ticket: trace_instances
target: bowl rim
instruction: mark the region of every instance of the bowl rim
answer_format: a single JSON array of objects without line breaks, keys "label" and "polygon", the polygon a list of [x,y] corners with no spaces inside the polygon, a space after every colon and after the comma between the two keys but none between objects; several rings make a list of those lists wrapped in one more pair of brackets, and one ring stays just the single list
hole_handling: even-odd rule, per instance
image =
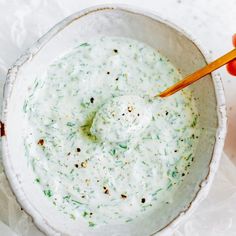
[{"label": "bowl rim", "polygon": [[[2,121],[6,128],[7,127],[8,101],[10,100],[13,87],[19,70],[25,63],[33,58],[49,40],[74,21],[82,17],[94,12],[106,10],[119,10],[131,13],[148,17],[152,19],[163,23],[173,28],[193,42],[193,43],[198,49],[207,63],[207,62],[211,61],[211,56],[209,52],[201,47],[194,38],[187,33],[183,29],[164,18],[159,16],[150,10],[147,11],[138,7],[125,4],[103,4],[86,8],[80,11],[76,12],[65,18],[55,25],[46,33],[40,38],[28,49],[23,53],[9,69],[6,77],[6,81],[4,87],[3,100]],[[223,149],[226,132],[226,125],[227,121],[226,112],[226,108],[224,92],[222,81],[219,73],[214,72],[210,74],[213,81],[216,99],[216,105],[218,122],[218,126],[215,137],[215,142],[213,151],[206,178],[201,181],[199,190],[198,190],[186,209],[184,209],[172,220],[161,229],[153,233],[152,235],[156,234],[161,235],[173,233],[173,232],[179,224],[181,222],[191,215],[195,209],[199,204],[207,195],[218,167]],[[37,211],[26,198],[23,190],[19,186],[19,180],[17,175],[12,170],[12,166],[9,157],[7,135],[2,137],[3,162],[4,170],[9,183],[14,195],[15,195],[17,201],[32,218],[38,229],[43,232],[50,235],[61,235],[61,233],[51,226],[47,222]]]}]

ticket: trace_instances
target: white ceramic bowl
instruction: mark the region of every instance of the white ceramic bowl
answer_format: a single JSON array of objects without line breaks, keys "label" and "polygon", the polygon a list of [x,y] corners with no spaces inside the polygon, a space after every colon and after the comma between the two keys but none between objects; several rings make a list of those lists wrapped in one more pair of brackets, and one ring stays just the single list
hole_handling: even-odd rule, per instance
[{"label": "white ceramic bowl", "polygon": [[91,229],[79,222],[72,220],[66,215],[57,211],[54,207],[44,196],[38,185],[33,184],[34,175],[27,163],[24,153],[22,137],[22,127],[25,122],[22,109],[27,90],[32,84],[35,77],[41,75],[54,58],[63,53],[79,42],[98,35],[130,37],[145,42],[162,53],[185,75],[206,64],[206,57],[195,43],[181,30],[157,16],[127,6],[107,5],[87,9],[69,16],[55,26],[21,57],[9,71],[4,92],[4,102],[3,121],[5,125],[6,135],[3,141],[4,154],[3,158],[6,174],[17,199],[27,213],[31,215],[36,225],[44,232],[49,235],[108,235],[145,235],[171,233],[174,227],[193,210],[196,205],[206,196],[217,168],[222,151],[226,129],[225,104],[224,96],[220,78],[215,73],[192,85],[193,93],[197,100],[197,106],[200,112],[200,125],[205,128],[200,138],[194,162],[191,168],[189,176],[185,179],[176,195],[172,204],[166,205],[157,212],[149,217],[122,225],[110,225]]}]

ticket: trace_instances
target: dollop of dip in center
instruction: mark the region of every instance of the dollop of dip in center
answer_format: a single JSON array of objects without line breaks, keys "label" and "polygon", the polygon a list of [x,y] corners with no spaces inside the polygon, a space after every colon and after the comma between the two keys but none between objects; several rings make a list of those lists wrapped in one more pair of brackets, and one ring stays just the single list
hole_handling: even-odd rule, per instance
[{"label": "dollop of dip in center", "polygon": [[122,96],[111,99],[101,107],[95,116],[90,130],[92,134],[104,141],[117,142],[127,141],[143,132],[149,124],[151,120],[152,115],[148,105],[141,97],[134,95],[125,95],[127,96]]}]

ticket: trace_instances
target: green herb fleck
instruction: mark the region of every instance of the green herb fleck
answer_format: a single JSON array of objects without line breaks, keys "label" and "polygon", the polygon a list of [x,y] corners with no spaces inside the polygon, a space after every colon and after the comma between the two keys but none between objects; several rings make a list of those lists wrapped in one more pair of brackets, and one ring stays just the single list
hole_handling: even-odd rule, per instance
[{"label": "green herb fleck", "polygon": [[192,127],[194,128],[196,126],[198,117],[197,114],[196,117],[195,115],[192,123],[191,126]]},{"label": "green herb fleck", "polygon": [[173,171],[171,175],[173,178],[177,177],[178,171]]},{"label": "green herb fleck", "polygon": [[50,197],[53,195],[51,190],[47,189],[49,190],[45,190],[43,191],[45,195],[45,196]]},{"label": "green herb fleck", "polygon": [[67,195],[63,197],[63,199],[68,200],[69,200],[71,196],[69,195]]},{"label": "green herb fleck", "polygon": [[76,126],[75,125],[75,123],[69,122],[68,121],[66,125],[70,127]]},{"label": "green herb fleck", "polygon": [[161,188],[159,189],[157,189],[153,194],[152,192],[152,196],[156,196],[158,192],[159,192],[163,189]]},{"label": "green herb fleck", "polygon": [[85,210],[83,213],[83,217],[86,217],[88,214]]},{"label": "green herb fleck", "polygon": [[192,153],[191,153],[185,158],[187,161],[192,157]]},{"label": "green herb fleck", "polygon": [[87,43],[83,43],[79,45],[81,46],[79,47],[86,47],[91,45]]},{"label": "green herb fleck", "polygon": [[89,227],[94,227],[95,225],[95,223],[91,222],[87,222],[89,223]]},{"label": "green herb fleck", "polygon": [[125,144],[119,144],[119,148],[120,147],[124,149],[127,149],[127,145]]},{"label": "green herb fleck", "polygon": [[170,182],[167,187],[167,189],[170,189],[171,188],[173,184]]},{"label": "green herb fleck", "polygon": [[27,111],[28,101],[26,99],[24,102],[23,109],[24,113],[28,112]]},{"label": "green herb fleck", "polygon": [[127,219],[126,222],[131,222],[132,221],[131,217],[130,219]]},{"label": "green herb fleck", "polygon": [[116,154],[116,149],[113,149],[108,152],[113,156]]},{"label": "green herb fleck", "polygon": [[73,202],[80,205],[83,204],[81,202],[74,200],[70,200]]}]

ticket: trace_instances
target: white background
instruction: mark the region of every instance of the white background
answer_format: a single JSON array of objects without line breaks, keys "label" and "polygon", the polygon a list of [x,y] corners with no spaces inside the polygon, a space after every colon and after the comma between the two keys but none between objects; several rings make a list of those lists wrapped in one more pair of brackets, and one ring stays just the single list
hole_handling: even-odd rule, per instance
[{"label": "white background", "polygon": [[[144,0],[109,1],[95,0],[4,0],[0,0],[0,91],[2,91],[6,73],[9,67],[21,54],[28,47],[51,28],[56,23],[74,12],[93,5],[108,3],[122,3],[134,5],[152,11],[158,15],[173,22],[181,27],[196,39],[200,45],[211,53],[214,59],[232,48],[231,41],[231,35],[236,32],[236,0]],[[224,154],[219,168],[219,170],[208,198],[203,202],[194,214],[185,222],[180,227],[173,236],[236,236],[236,168]],[[15,201],[10,190],[4,174],[0,159],[0,236],[7,236],[17,235],[30,236],[32,235],[37,236],[42,235],[35,227],[29,217],[21,210],[19,205]],[[222,75],[226,95],[228,120],[228,133],[225,148],[225,152],[236,164],[236,78],[230,76],[226,73],[224,67],[220,71]]]}]

